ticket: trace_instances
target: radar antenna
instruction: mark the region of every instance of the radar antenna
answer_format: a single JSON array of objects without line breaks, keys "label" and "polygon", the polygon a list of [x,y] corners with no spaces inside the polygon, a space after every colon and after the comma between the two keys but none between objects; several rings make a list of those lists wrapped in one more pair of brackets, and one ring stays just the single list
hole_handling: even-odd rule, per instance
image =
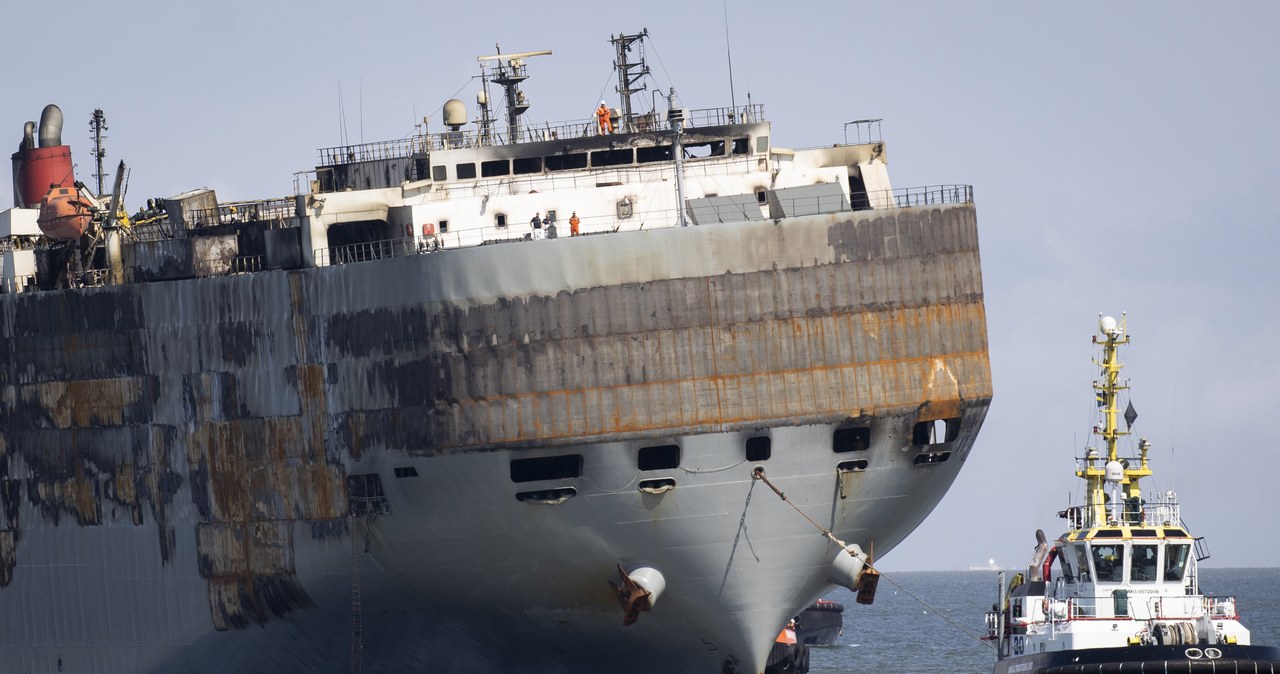
[{"label": "radar antenna", "polygon": [[[529,78],[524,60],[531,57],[553,54],[550,50],[546,50],[508,54],[501,54],[499,49],[499,54],[477,57],[478,62],[496,61],[492,68],[491,80],[504,88],[507,108],[508,136],[508,143],[520,142],[520,117],[530,106],[525,94],[519,88],[520,83]],[[487,100],[483,105],[487,107]]]}]

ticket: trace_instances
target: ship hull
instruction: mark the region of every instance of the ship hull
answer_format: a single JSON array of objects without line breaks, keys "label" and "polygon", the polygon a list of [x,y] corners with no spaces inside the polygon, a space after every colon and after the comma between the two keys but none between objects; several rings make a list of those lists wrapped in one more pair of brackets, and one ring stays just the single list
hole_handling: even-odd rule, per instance
[{"label": "ship hull", "polygon": [[[0,531],[0,622],[24,627],[0,634],[0,660],[24,671],[347,671],[357,662],[369,671],[592,671],[760,671],[780,626],[825,590],[837,547],[752,475],[757,465],[803,511],[843,540],[886,553],[928,515],[968,456],[991,395],[973,208],[963,204],[499,245],[318,269],[2,297],[4,529]],[[628,627],[608,582],[640,564],[660,569],[667,585],[652,609]],[[513,460],[581,457],[573,474],[517,475]],[[677,447],[675,463],[646,467],[636,454],[651,447]],[[865,428],[866,446],[836,447],[833,433]],[[946,437],[921,438],[919,425],[946,422]],[[768,450],[747,455],[748,439],[764,437]],[[671,490],[649,494],[638,487],[669,482]]]},{"label": "ship hull", "polygon": [[[1280,648],[1263,646],[1220,644],[1219,645],[1139,646],[1071,650],[1041,653],[1001,660],[994,669],[995,674],[1082,674],[1086,672],[1166,672],[1267,673],[1280,672]],[[1205,655],[1208,650],[1216,651],[1213,656]]]}]

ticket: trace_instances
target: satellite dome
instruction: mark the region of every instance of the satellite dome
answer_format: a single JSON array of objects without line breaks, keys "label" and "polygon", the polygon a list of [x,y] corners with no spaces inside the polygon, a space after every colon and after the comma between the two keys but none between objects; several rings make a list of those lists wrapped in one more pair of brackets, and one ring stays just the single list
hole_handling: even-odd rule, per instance
[{"label": "satellite dome", "polygon": [[1125,469],[1122,463],[1118,461],[1111,461],[1106,464],[1105,471],[1105,480],[1109,482],[1118,483],[1124,480]]},{"label": "satellite dome", "polygon": [[455,129],[467,123],[467,105],[458,99],[450,99],[443,106],[444,124]]}]

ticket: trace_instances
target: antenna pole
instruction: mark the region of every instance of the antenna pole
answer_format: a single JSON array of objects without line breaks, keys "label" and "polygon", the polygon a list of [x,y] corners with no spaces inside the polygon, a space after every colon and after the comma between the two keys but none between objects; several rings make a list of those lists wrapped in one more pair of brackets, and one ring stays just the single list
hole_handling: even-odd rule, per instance
[{"label": "antenna pole", "polygon": [[106,138],[103,132],[108,129],[103,110],[99,108],[94,110],[90,123],[93,136],[94,148],[92,153],[96,160],[96,171],[95,175],[97,189],[95,196],[101,198],[104,193],[104,180],[105,176],[103,162],[106,152],[103,142]]},{"label": "antenna pole", "polygon": [[732,60],[731,56],[730,37],[727,8],[727,0],[722,0],[722,4],[724,16],[726,39],[726,52],[727,58],[729,79],[731,102],[731,122],[736,121],[732,118],[737,116],[736,101],[734,89]]},{"label": "antenna pole", "polygon": [[677,225],[681,227],[687,226],[682,165],[682,148],[681,144],[684,121],[684,110],[675,107],[675,92],[673,87],[669,90],[668,103],[668,119],[671,125],[673,138],[672,149],[675,165],[677,212]]}]

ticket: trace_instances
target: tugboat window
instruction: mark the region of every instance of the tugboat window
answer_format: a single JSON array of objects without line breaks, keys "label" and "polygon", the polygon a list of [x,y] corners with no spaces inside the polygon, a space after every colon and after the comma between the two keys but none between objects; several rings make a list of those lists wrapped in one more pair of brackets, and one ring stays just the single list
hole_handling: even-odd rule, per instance
[{"label": "tugboat window", "polygon": [[1066,583],[1074,583],[1075,579],[1071,563],[1068,556],[1065,554],[1060,554],[1058,558],[1061,573],[1062,577]]},{"label": "tugboat window", "polygon": [[1125,546],[1121,543],[1095,544],[1092,548],[1094,566],[1098,582],[1123,582],[1125,563]]},{"label": "tugboat window", "polygon": [[1082,544],[1072,546],[1075,551],[1077,566],[1079,570],[1079,578],[1081,583],[1091,582],[1091,575],[1089,561],[1086,549],[1086,545]]},{"label": "tugboat window", "polygon": [[1156,582],[1157,578],[1157,562],[1158,546],[1153,544],[1133,544],[1131,552],[1130,575],[1131,582]]},{"label": "tugboat window", "polygon": [[1164,572],[1163,576],[1165,581],[1181,582],[1184,577],[1190,548],[1189,544],[1177,543],[1179,544],[1170,543],[1167,547],[1165,557]]},{"label": "tugboat window", "polygon": [[457,164],[455,168],[457,179],[472,179],[476,177],[476,167],[474,163],[464,163],[462,164]]}]

